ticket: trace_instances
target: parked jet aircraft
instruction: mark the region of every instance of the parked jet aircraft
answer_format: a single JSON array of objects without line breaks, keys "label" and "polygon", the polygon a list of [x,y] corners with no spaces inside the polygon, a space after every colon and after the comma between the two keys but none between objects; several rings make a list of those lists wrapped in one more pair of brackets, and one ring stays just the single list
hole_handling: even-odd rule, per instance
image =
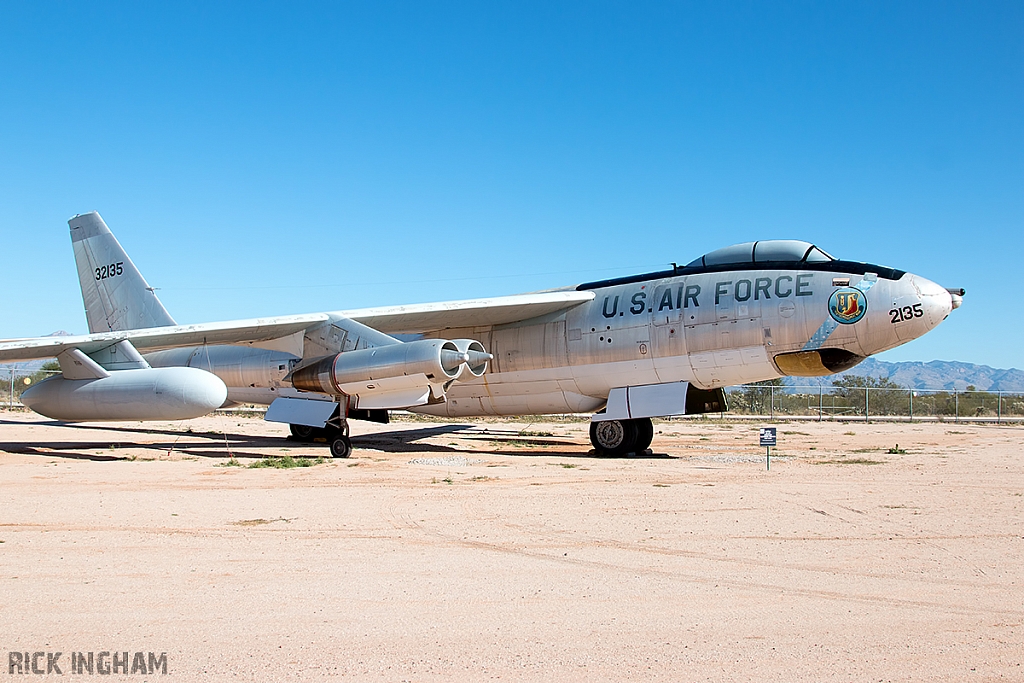
[{"label": "parked jet aircraft", "polygon": [[934,328],[961,304],[963,293],[894,268],[836,259],[810,243],[793,240],[758,241],[726,247],[669,270],[518,296],[177,326],[97,212],[75,216],[69,222],[90,335],[0,341],[0,361],[56,357],[63,373],[24,392],[24,404],[47,417],[69,421],[186,419],[232,403],[268,404],[267,420],[290,423],[293,436],[306,439],[326,437],[335,456],[349,455],[348,419],[387,421],[388,410],[403,409],[448,417],[592,412],[591,442],[599,455],[644,451],[653,439],[652,417],[726,410],[725,386],[786,376],[818,376],[847,370],[868,356],[905,343]]}]

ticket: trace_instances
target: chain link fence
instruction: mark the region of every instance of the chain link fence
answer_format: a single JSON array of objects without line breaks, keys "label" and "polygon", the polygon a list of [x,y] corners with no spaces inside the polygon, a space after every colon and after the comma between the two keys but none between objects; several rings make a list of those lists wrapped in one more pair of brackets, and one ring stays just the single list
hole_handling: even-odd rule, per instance
[{"label": "chain link fence", "polygon": [[20,397],[25,390],[50,376],[61,373],[59,369],[48,365],[36,370],[32,370],[15,366],[0,367],[0,405],[9,409],[21,406]]},{"label": "chain link fence", "polygon": [[808,417],[820,420],[841,419],[902,419],[911,421],[916,419],[996,421],[1024,421],[1024,392],[933,389],[917,389],[885,387],[839,387],[823,385],[787,386],[752,384],[728,388],[730,413],[775,417]]},{"label": "chain link fence", "polygon": [[[994,421],[1024,421],[1024,392],[932,389],[915,389],[892,387],[809,385],[797,386],[750,384],[728,388],[730,414],[770,417],[796,417],[823,420],[917,419]],[[0,405],[9,408],[21,407],[20,396],[25,389],[61,371],[48,365],[40,369],[31,370],[14,366],[0,367]]]}]

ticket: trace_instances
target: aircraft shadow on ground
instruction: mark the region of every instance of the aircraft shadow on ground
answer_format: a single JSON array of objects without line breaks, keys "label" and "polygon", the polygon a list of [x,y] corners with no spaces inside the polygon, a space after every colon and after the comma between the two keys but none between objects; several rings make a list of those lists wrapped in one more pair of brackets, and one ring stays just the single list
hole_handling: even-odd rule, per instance
[{"label": "aircraft shadow on ground", "polygon": [[[280,447],[284,441],[278,437],[252,436],[238,434],[138,427],[88,425],[55,421],[48,421],[34,424],[51,427],[112,432],[125,435],[124,441],[83,442],[69,441],[29,442],[25,441],[9,442],[0,441],[0,450],[13,453],[98,461],[132,460],[129,456],[118,454],[118,448],[129,447],[153,452],[151,457],[163,456],[171,452],[194,457],[215,458],[229,457],[261,459],[267,454],[246,450],[261,447]],[[136,434],[163,436],[162,440],[145,443],[136,442],[130,436]],[[180,441],[182,437],[202,438],[210,441],[194,443]],[[6,424],[22,426],[26,423],[0,420],[0,425]],[[109,449],[109,455],[85,452]],[[141,455],[136,459],[145,459],[151,456]]]},{"label": "aircraft shadow on ground", "polygon": [[[37,424],[45,426],[112,432],[126,435],[125,442],[81,442],[65,441],[44,443],[20,441],[16,442],[0,442],[0,450],[15,453],[95,461],[131,460],[116,453],[117,447],[126,446],[152,451],[154,458],[173,452],[188,456],[219,459],[227,457],[261,459],[268,454],[246,450],[254,448],[281,448],[283,444],[300,444],[324,449],[323,457],[331,457],[324,443],[308,443],[272,436],[254,436],[239,434],[139,427],[103,426],[50,421]],[[453,424],[352,436],[354,449],[366,448],[389,453],[443,453],[469,455],[473,454],[512,457],[546,457],[591,458],[597,457],[593,451],[555,450],[570,445],[562,439],[519,435],[520,431],[487,429],[458,437],[480,444],[481,448],[458,447],[419,442],[423,439],[478,429],[475,424]],[[622,459],[675,459],[670,454],[648,452],[618,456]],[[128,435],[143,434],[177,438],[147,443],[135,443]],[[210,439],[208,443],[179,442],[181,437]],[[109,455],[84,452],[104,449],[114,445]],[[499,450],[492,447],[499,444],[513,446],[516,450]],[[6,424],[22,426],[26,423],[0,420],[0,425]],[[321,454],[301,454],[306,458]]]},{"label": "aircraft shadow on ground", "polygon": [[143,449],[152,453],[140,455],[134,457],[118,454],[118,448],[109,449],[110,454],[90,452],[108,448],[102,444],[81,442],[49,442],[44,445],[16,442],[0,442],[0,450],[12,453],[79,460],[87,460],[100,462],[142,460],[155,459],[173,452],[184,456],[222,459],[231,456],[241,459],[262,459],[266,454],[255,452],[240,450],[229,440],[230,451],[226,450],[222,443],[218,449],[210,444],[183,444],[172,442],[158,442],[142,444],[126,444],[133,449]]},{"label": "aircraft shadow on ground", "polygon": [[[158,429],[146,427],[125,427],[113,425],[103,425],[75,423],[52,420],[43,422],[35,422],[30,425],[67,428],[79,430],[89,430],[115,432],[130,434],[146,434],[167,436],[216,438],[223,440],[225,434],[220,432],[198,431],[190,429]],[[279,437],[250,437],[228,434],[228,438],[262,440],[267,441],[276,440]],[[25,426],[25,422],[19,422],[0,420],[0,425]]]},{"label": "aircraft shadow on ground", "polygon": [[[555,447],[565,447],[572,444],[564,439],[520,436],[516,430],[492,430],[476,431],[470,434],[460,434],[459,438],[479,443],[481,447],[471,449],[461,446],[416,443],[421,439],[464,431],[476,427],[472,425],[448,425],[410,430],[378,433],[351,437],[354,449],[367,448],[392,453],[437,452],[466,455],[490,455],[510,457],[543,457],[592,458],[598,457],[593,451],[565,450],[555,450]],[[622,459],[675,459],[674,455],[649,452],[617,456]],[[513,446],[516,450],[499,450],[492,447],[499,444]]]}]

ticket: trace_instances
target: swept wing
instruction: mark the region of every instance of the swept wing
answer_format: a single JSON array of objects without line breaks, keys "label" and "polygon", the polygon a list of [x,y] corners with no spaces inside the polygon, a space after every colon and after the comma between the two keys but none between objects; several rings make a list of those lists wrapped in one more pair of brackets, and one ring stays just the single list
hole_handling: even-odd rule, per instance
[{"label": "swept wing", "polygon": [[387,334],[410,334],[444,330],[489,326],[513,323],[569,309],[593,299],[596,294],[592,291],[560,290],[501,297],[341,311],[337,314],[350,318]]},{"label": "swept wing", "polygon": [[78,349],[89,355],[126,339],[137,349],[144,352],[208,344],[243,344],[256,345],[297,335],[301,344],[301,336],[310,325],[328,320],[327,314],[311,314],[232,321],[105,332],[85,335],[34,338],[0,341],[0,362],[29,360],[54,357],[65,351]]}]

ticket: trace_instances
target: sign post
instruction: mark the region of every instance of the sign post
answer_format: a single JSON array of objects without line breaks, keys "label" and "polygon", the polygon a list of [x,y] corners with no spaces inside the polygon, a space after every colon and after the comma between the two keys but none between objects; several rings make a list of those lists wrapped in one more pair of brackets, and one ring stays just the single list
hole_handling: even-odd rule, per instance
[{"label": "sign post", "polygon": [[766,448],[766,469],[770,471],[770,450],[772,446],[776,446],[777,442],[777,427],[761,427],[759,430],[759,439],[760,445]]}]

